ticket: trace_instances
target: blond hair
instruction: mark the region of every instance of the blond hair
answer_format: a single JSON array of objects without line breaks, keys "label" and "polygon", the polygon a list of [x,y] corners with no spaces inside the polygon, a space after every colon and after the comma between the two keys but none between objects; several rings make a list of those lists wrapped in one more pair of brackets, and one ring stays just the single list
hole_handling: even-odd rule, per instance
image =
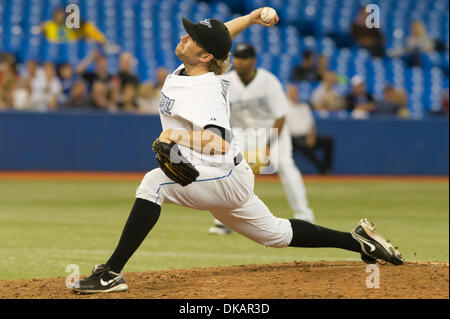
[{"label": "blond hair", "polygon": [[214,73],[217,75],[221,75],[225,73],[230,67],[230,55],[228,55],[226,59],[222,60],[217,60],[219,59],[214,58],[210,61],[208,65],[208,69],[209,71]]}]

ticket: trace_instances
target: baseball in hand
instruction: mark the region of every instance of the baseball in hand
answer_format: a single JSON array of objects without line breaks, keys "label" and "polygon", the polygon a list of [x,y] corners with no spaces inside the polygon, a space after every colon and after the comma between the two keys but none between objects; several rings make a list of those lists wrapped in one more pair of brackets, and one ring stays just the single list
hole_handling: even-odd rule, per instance
[{"label": "baseball in hand", "polygon": [[277,13],[276,12],[273,8],[269,7],[265,7],[261,12],[261,19],[266,23],[270,23]]}]

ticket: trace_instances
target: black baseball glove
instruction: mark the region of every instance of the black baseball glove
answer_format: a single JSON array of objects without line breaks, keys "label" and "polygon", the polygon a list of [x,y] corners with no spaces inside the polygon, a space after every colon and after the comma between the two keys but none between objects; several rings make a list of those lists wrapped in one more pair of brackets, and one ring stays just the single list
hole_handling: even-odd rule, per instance
[{"label": "black baseball glove", "polygon": [[164,142],[160,142],[158,138],[153,144],[153,151],[157,153],[156,158],[158,162],[160,167],[167,177],[183,186],[188,185],[196,180],[199,175],[198,170],[183,156],[182,156],[177,144],[173,142],[169,144]]}]

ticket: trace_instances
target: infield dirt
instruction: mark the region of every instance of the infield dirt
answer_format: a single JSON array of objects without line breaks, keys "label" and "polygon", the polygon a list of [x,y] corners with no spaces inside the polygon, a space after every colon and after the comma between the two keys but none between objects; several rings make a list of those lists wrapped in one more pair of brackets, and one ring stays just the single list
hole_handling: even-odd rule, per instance
[{"label": "infield dirt", "polygon": [[121,293],[86,295],[75,294],[65,286],[65,277],[37,279],[5,280],[1,281],[0,298],[16,299],[98,299],[108,298],[115,299],[129,298],[146,299],[345,299],[349,298],[360,299],[449,299],[449,262],[410,262],[401,266],[379,265],[379,288],[368,288],[366,284],[367,277],[375,273],[366,271],[366,265],[361,262],[341,261],[321,261],[319,262],[301,262],[260,265],[246,265],[210,268],[203,268],[125,273],[129,291]]}]

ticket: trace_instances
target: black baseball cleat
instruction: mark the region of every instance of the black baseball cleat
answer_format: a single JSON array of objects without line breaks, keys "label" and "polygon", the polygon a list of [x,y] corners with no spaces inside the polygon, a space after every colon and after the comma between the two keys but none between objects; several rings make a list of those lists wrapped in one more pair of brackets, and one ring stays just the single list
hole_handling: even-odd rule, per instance
[{"label": "black baseball cleat", "polygon": [[398,250],[387,240],[375,233],[375,229],[374,224],[366,219],[361,219],[358,225],[350,232],[353,238],[360,243],[362,251],[361,254],[361,258],[365,263],[370,264],[376,263],[376,260],[383,260],[395,265],[399,265],[403,264],[404,259]]},{"label": "black baseball cleat", "polygon": [[92,275],[75,283],[73,287],[73,291],[77,293],[84,293],[88,294],[91,293],[114,292],[122,292],[127,290],[128,286],[125,281],[123,273],[116,273],[111,270],[110,267],[104,264],[94,266],[92,273]]}]

